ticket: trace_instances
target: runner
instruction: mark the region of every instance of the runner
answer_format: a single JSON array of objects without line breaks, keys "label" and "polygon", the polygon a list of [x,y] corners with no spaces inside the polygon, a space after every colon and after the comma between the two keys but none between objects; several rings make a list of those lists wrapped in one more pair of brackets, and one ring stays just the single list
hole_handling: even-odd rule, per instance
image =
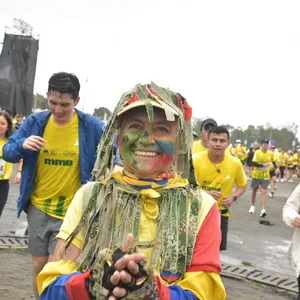
[{"label": "runner", "polygon": [[[12,164],[7,162],[3,159],[2,150],[12,132],[13,128],[12,120],[8,113],[4,112],[5,111],[0,111],[0,219],[2,214],[3,210],[8,198],[9,188],[9,180],[12,175],[13,171]],[[14,178],[13,183],[20,183],[22,168],[22,159],[18,163],[17,171]]]}]

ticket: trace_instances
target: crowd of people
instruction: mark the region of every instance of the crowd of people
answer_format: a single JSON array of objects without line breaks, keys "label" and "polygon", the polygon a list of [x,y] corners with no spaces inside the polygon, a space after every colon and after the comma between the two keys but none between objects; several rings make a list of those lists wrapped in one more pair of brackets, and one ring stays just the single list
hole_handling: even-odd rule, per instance
[{"label": "crowd of people", "polygon": [[[49,80],[47,94],[49,110],[34,113],[26,118],[16,122],[15,130],[11,119],[5,111],[0,113],[0,216],[7,199],[9,179],[12,175],[12,163],[18,163],[17,173],[14,182],[21,183],[17,207],[18,217],[23,211],[27,214],[29,250],[32,256],[33,268],[33,289],[36,299],[183,299],[222,300],[226,298],[226,291],[219,274],[221,270],[220,251],[226,250],[230,208],[237,199],[245,193],[250,177],[252,193],[250,213],[255,213],[256,194],[260,190],[261,200],[260,218],[267,217],[267,195],[274,197],[277,181],[290,180],[299,175],[299,152],[293,153],[293,160],[281,148],[278,152],[270,147],[267,138],[248,149],[239,140],[231,147],[229,131],[212,119],[204,120],[201,125],[201,140],[192,128],[192,110],[187,101],[180,93],[158,86],[153,82],[143,85],[139,84],[123,94],[107,124],[100,120],[76,109],[79,102],[80,82],[74,74],[61,72],[53,74]],[[287,202],[284,213],[288,226],[300,227],[299,215],[300,199],[298,187]],[[298,234],[295,238],[295,256],[299,254],[299,239]]]}]

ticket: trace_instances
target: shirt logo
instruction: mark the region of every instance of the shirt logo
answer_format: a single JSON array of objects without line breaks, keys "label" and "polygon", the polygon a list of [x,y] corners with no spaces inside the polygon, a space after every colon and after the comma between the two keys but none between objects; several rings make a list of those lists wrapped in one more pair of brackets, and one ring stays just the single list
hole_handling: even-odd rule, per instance
[{"label": "shirt logo", "polygon": [[77,140],[74,144],[74,146],[79,146],[79,142]]},{"label": "shirt logo", "polygon": [[231,179],[231,177],[229,173],[224,179],[229,180]]},{"label": "shirt logo", "polygon": [[64,166],[72,166],[73,162],[72,160],[66,160],[50,159],[45,159],[44,161],[46,165]]}]

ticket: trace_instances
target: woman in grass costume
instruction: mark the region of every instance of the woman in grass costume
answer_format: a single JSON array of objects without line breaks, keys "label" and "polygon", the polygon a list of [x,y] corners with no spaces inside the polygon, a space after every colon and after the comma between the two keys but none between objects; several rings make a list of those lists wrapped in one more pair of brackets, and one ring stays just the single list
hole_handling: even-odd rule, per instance
[{"label": "woman in grass costume", "polygon": [[[185,299],[222,300],[226,297],[224,287],[219,275],[221,268],[219,253],[220,237],[220,218],[218,208],[213,198],[199,189],[196,183],[191,158],[192,133],[191,126],[191,109],[185,99],[179,94],[151,83],[146,85],[138,85],[123,95],[110,119],[98,149],[98,155],[93,173],[94,181],[83,186],[74,197],[58,236],[58,242],[55,253],[57,260],[48,263],[38,277],[38,287],[41,299]],[[113,146],[115,135],[124,169],[112,174],[113,164]]]}]

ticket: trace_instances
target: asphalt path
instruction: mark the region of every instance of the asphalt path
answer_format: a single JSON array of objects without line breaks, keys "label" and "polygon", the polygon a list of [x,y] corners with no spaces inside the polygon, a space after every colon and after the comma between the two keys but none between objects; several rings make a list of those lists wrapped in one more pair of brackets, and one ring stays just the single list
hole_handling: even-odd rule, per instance
[{"label": "asphalt path", "polygon": [[[250,202],[251,197],[250,180],[248,182],[248,186],[247,190],[243,196],[235,202],[230,211],[231,215],[229,226],[229,233],[228,250],[221,253],[221,257],[222,261],[231,264],[239,264],[250,265],[258,269],[284,274],[290,276],[296,276],[291,268],[288,253],[289,248],[293,232],[293,229],[287,226],[282,220],[282,209],[287,199],[299,182],[299,178],[295,178],[293,183],[286,182],[278,183],[274,198],[268,196],[266,208],[267,212],[267,217],[263,218],[259,217],[260,209],[260,192],[257,193],[256,209],[255,214],[249,214]],[[266,221],[271,225],[264,225],[259,222]]]}]

